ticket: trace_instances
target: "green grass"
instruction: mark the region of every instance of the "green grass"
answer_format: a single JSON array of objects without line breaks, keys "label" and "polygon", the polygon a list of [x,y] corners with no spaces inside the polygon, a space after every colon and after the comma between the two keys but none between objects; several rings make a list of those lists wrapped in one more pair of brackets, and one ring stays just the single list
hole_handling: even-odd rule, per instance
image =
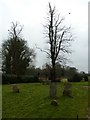
[{"label": "green grass", "polygon": [[25,84],[18,84],[18,85],[20,89],[20,93],[13,93],[12,90],[12,86],[10,85],[3,85],[2,88],[2,100],[3,98],[2,105],[3,109],[2,110],[2,114],[3,118],[76,118],[76,117],[78,113],[79,118],[86,118],[87,114],[88,100],[88,89],[81,87],[89,84],[86,82],[80,82],[78,83],[72,83],[72,94],[73,98],[67,97],[62,96],[63,87],[63,83],[59,83],[58,88],[58,99],[57,99],[59,106],[53,106],[50,104],[51,100],[49,98],[49,85],[43,85],[38,83],[38,84],[33,83]]},{"label": "green grass", "polygon": [[2,85],[0,83],[0,120],[2,117]]}]

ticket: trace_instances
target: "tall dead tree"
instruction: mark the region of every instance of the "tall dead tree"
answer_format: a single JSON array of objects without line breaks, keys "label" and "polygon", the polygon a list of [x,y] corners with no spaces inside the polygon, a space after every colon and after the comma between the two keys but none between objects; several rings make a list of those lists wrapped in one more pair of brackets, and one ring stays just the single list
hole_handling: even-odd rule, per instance
[{"label": "tall dead tree", "polygon": [[73,52],[69,49],[71,45],[72,40],[71,27],[66,27],[66,25],[64,23],[64,18],[59,16],[61,15],[56,13],[56,9],[54,6],[52,9],[50,2],[49,5],[49,10],[47,18],[47,22],[44,26],[45,34],[48,39],[49,48],[48,51],[42,50],[42,51],[47,53],[50,58],[52,67],[51,72],[51,77],[50,92],[50,96],[51,98],[55,98],[57,93],[57,86],[55,68],[57,62],[62,62],[67,61],[67,58],[64,57],[64,53],[69,53]]}]

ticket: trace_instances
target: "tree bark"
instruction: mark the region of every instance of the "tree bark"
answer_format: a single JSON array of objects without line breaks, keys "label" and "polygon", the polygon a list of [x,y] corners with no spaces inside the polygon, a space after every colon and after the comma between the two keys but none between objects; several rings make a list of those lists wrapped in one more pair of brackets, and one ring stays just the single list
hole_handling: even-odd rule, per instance
[{"label": "tree bark", "polygon": [[56,80],[56,73],[55,66],[55,62],[53,63],[52,64],[51,76],[50,89],[50,98],[55,99],[57,96],[57,86],[58,84]]},{"label": "tree bark", "polygon": [[50,98],[55,99],[57,96],[57,82],[52,82],[51,80],[50,85]]}]

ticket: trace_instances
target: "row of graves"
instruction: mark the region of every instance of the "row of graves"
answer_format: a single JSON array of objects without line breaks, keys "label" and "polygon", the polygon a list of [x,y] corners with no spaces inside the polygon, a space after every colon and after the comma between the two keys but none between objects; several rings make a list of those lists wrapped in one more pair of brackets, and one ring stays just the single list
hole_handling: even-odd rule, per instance
[{"label": "row of graves", "polygon": [[[71,87],[72,87],[70,82],[65,82],[63,87],[63,94],[62,94],[64,96],[72,97]],[[13,93],[20,93],[20,90],[18,84],[12,84],[12,91]],[[51,100],[51,105],[58,106],[58,103],[57,100],[54,98]],[[43,81],[43,83],[42,84],[51,84],[51,81],[50,80]],[[50,86],[53,87],[53,86]],[[53,85],[53,84],[52,84]]]}]

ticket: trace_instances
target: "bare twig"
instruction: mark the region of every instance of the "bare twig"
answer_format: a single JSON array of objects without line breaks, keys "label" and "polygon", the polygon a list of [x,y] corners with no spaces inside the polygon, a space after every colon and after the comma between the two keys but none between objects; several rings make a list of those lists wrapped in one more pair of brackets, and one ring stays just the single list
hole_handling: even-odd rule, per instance
[{"label": "bare twig", "polygon": [[49,55],[49,58],[51,56],[50,53],[45,50],[44,50],[39,47],[38,48],[35,44],[36,48],[45,53],[48,55]]}]

